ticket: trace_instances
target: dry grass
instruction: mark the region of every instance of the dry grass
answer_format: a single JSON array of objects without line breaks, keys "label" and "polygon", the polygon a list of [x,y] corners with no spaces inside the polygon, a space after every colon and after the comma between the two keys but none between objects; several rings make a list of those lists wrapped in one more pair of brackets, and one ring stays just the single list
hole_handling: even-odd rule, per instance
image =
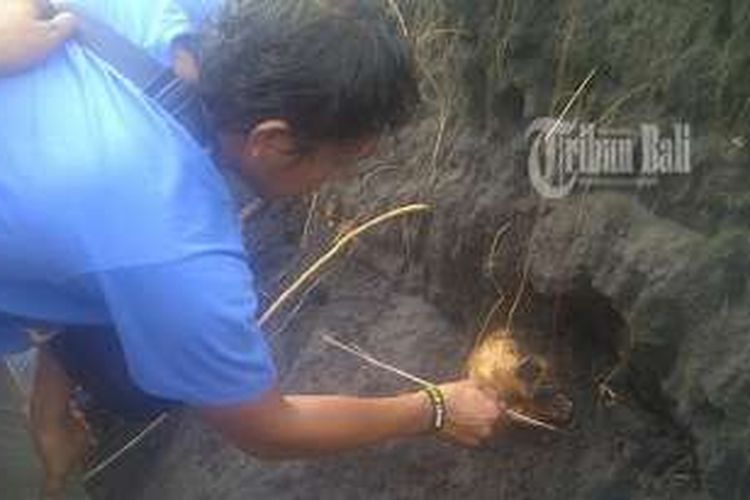
[{"label": "dry grass", "polygon": [[407,215],[430,210],[430,206],[425,204],[410,204],[386,212],[347,232],[338,239],[327,252],[309,267],[271,304],[258,320],[260,326],[265,325],[274,314],[298,291],[314,278],[344,249],[360,235],[389,220]]}]

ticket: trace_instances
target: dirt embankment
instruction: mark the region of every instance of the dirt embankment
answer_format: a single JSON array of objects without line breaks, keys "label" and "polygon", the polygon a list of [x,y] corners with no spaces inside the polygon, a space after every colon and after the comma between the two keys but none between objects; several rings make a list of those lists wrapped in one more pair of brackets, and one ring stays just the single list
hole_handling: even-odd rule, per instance
[{"label": "dirt embankment", "polygon": [[[328,239],[348,225],[405,202],[422,201],[433,205],[432,213],[395,222],[365,237],[270,327],[285,386],[290,391],[377,394],[409,389],[409,385],[322,344],[320,334],[332,334],[422,377],[440,379],[458,376],[476,335],[485,328],[509,325],[522,346],[549,359],[555,376],[575,403],[573,425],[561,435],[512,428],[486,450],[472,453],[428,440],[394,445],[311,463],[261,464],[240,456],[192,420],[175,420],[157,440],[143,470],[129,475],[129,484],[107,489],[108,498],[307,498],[722,499],[750,499],[750,298],[747,294],[750,199],[747,135],[749,65],[741,47],[747,47],[750,7],[731,2],[686,1],[674,6],[643,1],[436,2],[397,2],[417,44],[425,76],[426,109],[417,124],[382,147],[386,153],[355,182],[327,188],[311,202],[273,207],[249,221],[248,238],[261,286],[272,298]],[[649,189],[579,189],[560,201],[543,200],[529,183],[526,127],[538,116],[558,116],[567,106],[570,117],[615,127],[690,122],[693,173],[667,177]],[[113,478],[138,462],[137,455],[111,472]],[[588,75],[594,76],[568,107]]]},{"label": "dirt embankment", "polygon": [[[322,197],[308,232],[325,241],[329,222],[352,220],[407,201],[427,199],[435,208],[429,216],[408,218],[362,239],[298,304],[291,305],[270,328],[286,388],[291,391],[378,394],[409,389],[409,385],[328,347],[320,340],[323,333],[352,342],[410,372],[436,380],[458,376],[476,335],[484,326],[505,326],[513,303],[517,303],[511,328],[525,349],[547,356],[560,383],[576,404],[572,429],[560,435],[517,429],[504,433],[487,451],[469,452],[433,442],[404,443],[314,463],[259,464],[239,456],[191,420],[179,422],[164,439],[156,462],[138,493],[144,498],[243,498],[249,494],[272,498],[550,498],[747,498],[748,303],[744,288],[747,237],[739,228],[708,234],[659,214],[630,193],[592,192],[556,202],[543,202],[525,185],[523,154],[472,137],[475,146],[452,149],[455,170],[438,181],[431,195],[423,194],[421,176],[408,169],[383,171],[362,184],[336,187]],[[274,207],[250,223],[256,264],[271,296],[295,274],[298,244],[308,206]],[[307,242],[308,253],[315,254],[316,241]],[[287,234],[276,229],[283,223]]]}]

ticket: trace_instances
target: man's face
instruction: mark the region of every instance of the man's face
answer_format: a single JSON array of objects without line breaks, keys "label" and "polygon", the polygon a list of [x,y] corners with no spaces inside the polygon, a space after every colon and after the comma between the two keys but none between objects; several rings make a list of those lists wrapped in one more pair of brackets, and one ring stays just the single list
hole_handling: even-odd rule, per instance
[{"label": "man's face", "polygon": [[333,143],[324,143],[300,150],[286,122],[276,120],[261,123],[247,135],[231,134],[220,134],[221,155],[238,168],[240,172],[264,198],[272,198],[302,194],[316,190],[326,181],[345,177],[355,171],[354,165],[360,160],[375,153],[376,140],[372,139]]}]

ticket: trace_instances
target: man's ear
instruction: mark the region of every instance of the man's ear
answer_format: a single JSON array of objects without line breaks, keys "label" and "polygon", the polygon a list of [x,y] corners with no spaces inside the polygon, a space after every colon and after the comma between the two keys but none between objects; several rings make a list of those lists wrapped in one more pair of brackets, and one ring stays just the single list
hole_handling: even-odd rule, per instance
[{"label": "man's ear", "polygon": [[297,155],[297,145],[293,135],[291,127],[287,121],[276,119],[262,121],[251,130],[246,137],[244,153],[254,158],[270,158],[291,157]]}]

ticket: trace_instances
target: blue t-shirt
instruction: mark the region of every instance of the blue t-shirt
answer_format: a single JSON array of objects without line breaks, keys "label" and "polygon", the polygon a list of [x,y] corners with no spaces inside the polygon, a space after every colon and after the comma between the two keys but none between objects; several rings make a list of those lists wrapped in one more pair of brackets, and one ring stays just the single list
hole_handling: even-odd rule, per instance
[{"label": "blue t-shirt", "polygon": [[[162,110],[103,61],[75,42],[70,42],[44,64],[26,73],[0,80],[0,353],[26,347],[25,328],[37,325],[112,324],[122,344],[131,376],[146,392],[195,405],[233,404],[254,399],[274,382],[275,372],[264,338],[254,321],[256,302],[233,202],[225,182],[208,155],[169,114]],[[79,4],[167,64],[173,40],[188,33],[219,2],[204,0],[77,0]]]}]

